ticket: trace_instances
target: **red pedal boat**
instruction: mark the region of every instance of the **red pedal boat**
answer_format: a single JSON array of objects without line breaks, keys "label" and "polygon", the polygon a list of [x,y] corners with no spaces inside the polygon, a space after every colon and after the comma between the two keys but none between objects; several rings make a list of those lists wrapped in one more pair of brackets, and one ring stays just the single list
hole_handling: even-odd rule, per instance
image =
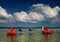
[{"label": "red pedal boat", "polygon": [[[47,40],[50,35],[51,38],[52,34],[52,31],[50,30],[46,27],[42,30],[42,34],[43,33],[46,40]],[[49,35],[49,36],[48,37],[48,35]]]},{"label": "red pedal boat", "polygon": [[53,31],[49,30],[46,26],[42,32],[44,34],[52,34],[52,32]]},{"label": "red pedal boat", "polygon": [[7,38],[12,42],[14,42],[14,38],[16,38],[16,30],[12,27],[11,26],[10,30],[7,31]]},{"label": "red pedal boat", "polygon": [[7,35],[16,35],[16,31],[12,26],[9,31],[8,29]]}]

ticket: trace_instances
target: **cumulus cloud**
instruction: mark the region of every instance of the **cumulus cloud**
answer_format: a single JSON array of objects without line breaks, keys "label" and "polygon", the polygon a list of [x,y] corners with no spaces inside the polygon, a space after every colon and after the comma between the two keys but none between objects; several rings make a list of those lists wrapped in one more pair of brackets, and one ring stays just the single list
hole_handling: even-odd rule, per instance
[{"label": "cumulus cloud", "polygon": [[2,22],[2,23],[10,21],[13,17],[12,15],[7,13],[5,9],[0,6],[0,22]]},{"label": "cumulus cloud", "polygon": [[57,6],[52,8],[48,5],[40,4],[34,4],[30,7],[32,7],[32,10],[29,11],[29,13],[23,11],[19,12],[15,12],[12,16],[12,14],[8,14],[4,8],[0,7],[0,22],[8,22],[13,21],[11,22],[18,21],[27,22],[31,22],[35,23],[47,20],[51,21],[56,20],[58,19],[56,19],[58,15],[58,13],[60,10],[60,8]]},{"label": "cumulus cloud", "polygon": [[52,9],[49,5],[39,4],[34,4],[32,7],[34,8],[33,11],[37,11],[39,13],[45,14],[43,15],[48,18],[53,18],[57,16],[59,11],[60,11],[60,8],[57,6],[53,8]]},{"label": "cumulus cloud", "polygon": [[14,13],[14,16],[17,22],[18,21],[29,22],[33,22],[34,21],[35,22],[44,20],[44,16],[35,12],[31,12],[27,14],[28,13],[21,11],[23,12],[18,12]]},{"label": "cumulus cloud", "polygon": [[27,13],[22,11],[23,12],[18,12],[14,13],[14,18],[15,16],[16,21],[24,21],[22,22],[30,21],[31,20]]},{"label": "cumulus cloud", "polygon": [[38,12],[30,12],[29,15],[31,19],[31,20],[35,21],[33,20],[38,21],[43,21],[44,20],[44,16],[41,14],[36,13]]}]

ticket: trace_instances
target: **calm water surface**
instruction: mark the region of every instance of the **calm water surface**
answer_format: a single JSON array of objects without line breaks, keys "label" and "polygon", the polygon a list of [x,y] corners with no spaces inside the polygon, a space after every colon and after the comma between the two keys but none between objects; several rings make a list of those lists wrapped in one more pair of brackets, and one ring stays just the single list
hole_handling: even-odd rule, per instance
[{"label": "calm water surface", "polygon": [[13,41],[10,41],[10,39],[8,39],[6,33],[8,30],[9,29],[0,29],[0,42],[56,42],[60,42],[60,30],[58,29],[57,31],[56,29],[52,30],[53,33],[51,37],[49,36],[46,40],[43,34],[42,36],[41,29],[32,29],[32,31],[30,31],[27,29],[23,29],[23,31],[20,31],[17,29],[16,28],[17,34],[16,38],[13,39]]}]

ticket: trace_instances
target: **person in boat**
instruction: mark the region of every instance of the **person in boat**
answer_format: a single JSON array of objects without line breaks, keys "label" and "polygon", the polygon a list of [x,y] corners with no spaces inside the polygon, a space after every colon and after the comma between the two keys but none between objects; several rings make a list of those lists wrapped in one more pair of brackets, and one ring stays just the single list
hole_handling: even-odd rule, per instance
[{"label": "person in boat", "polygon": [[20,27],[19,31],[23,31]]},{"label": "person in boat", "polygon": [[11,26],[10,30],[7,31],[7,35],[16,35],[16,30],[12,27]]},{"label": "person in boat", "polygon": [[9,42],[14,42],[14,38],[16,38],[16,30],[12,27],[11,26],[10,30],[7,31],[7,38],[11,41]]},{"label": "person in boat", "polygon": [[52,34],[52,31],[50,30],[46,27],[44,27],[44,29],[42,31],[43,34]]},{"label": "person in boat", "polygon": [[[42,35],[43,33],[46,40],[47,40],[50,35],[51,38],[52,35],[52,31],[50,30],[46,27],[44,27],[42,31]],[[48,35],[49,35],[49,36],[48,37]]]},{"label": "person in boat", "polygon": [[31,27],[30,29],[29,27],[29,31],[32,31]]}]

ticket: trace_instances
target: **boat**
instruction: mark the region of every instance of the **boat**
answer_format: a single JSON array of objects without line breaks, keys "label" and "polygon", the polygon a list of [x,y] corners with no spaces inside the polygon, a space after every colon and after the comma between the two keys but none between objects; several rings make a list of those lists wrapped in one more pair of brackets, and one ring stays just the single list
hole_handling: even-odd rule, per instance
[{"label": "boat", "polygon": [[12,28],[11,26],[10,30],[7,31],[7,35],[16,35],[16,31],[13,26]]},{"label": "boat", "polygon": [[44,29],[42,31],[43,34],[52,34],[52,31],[50,30],[46,27],[44,27]]}]

